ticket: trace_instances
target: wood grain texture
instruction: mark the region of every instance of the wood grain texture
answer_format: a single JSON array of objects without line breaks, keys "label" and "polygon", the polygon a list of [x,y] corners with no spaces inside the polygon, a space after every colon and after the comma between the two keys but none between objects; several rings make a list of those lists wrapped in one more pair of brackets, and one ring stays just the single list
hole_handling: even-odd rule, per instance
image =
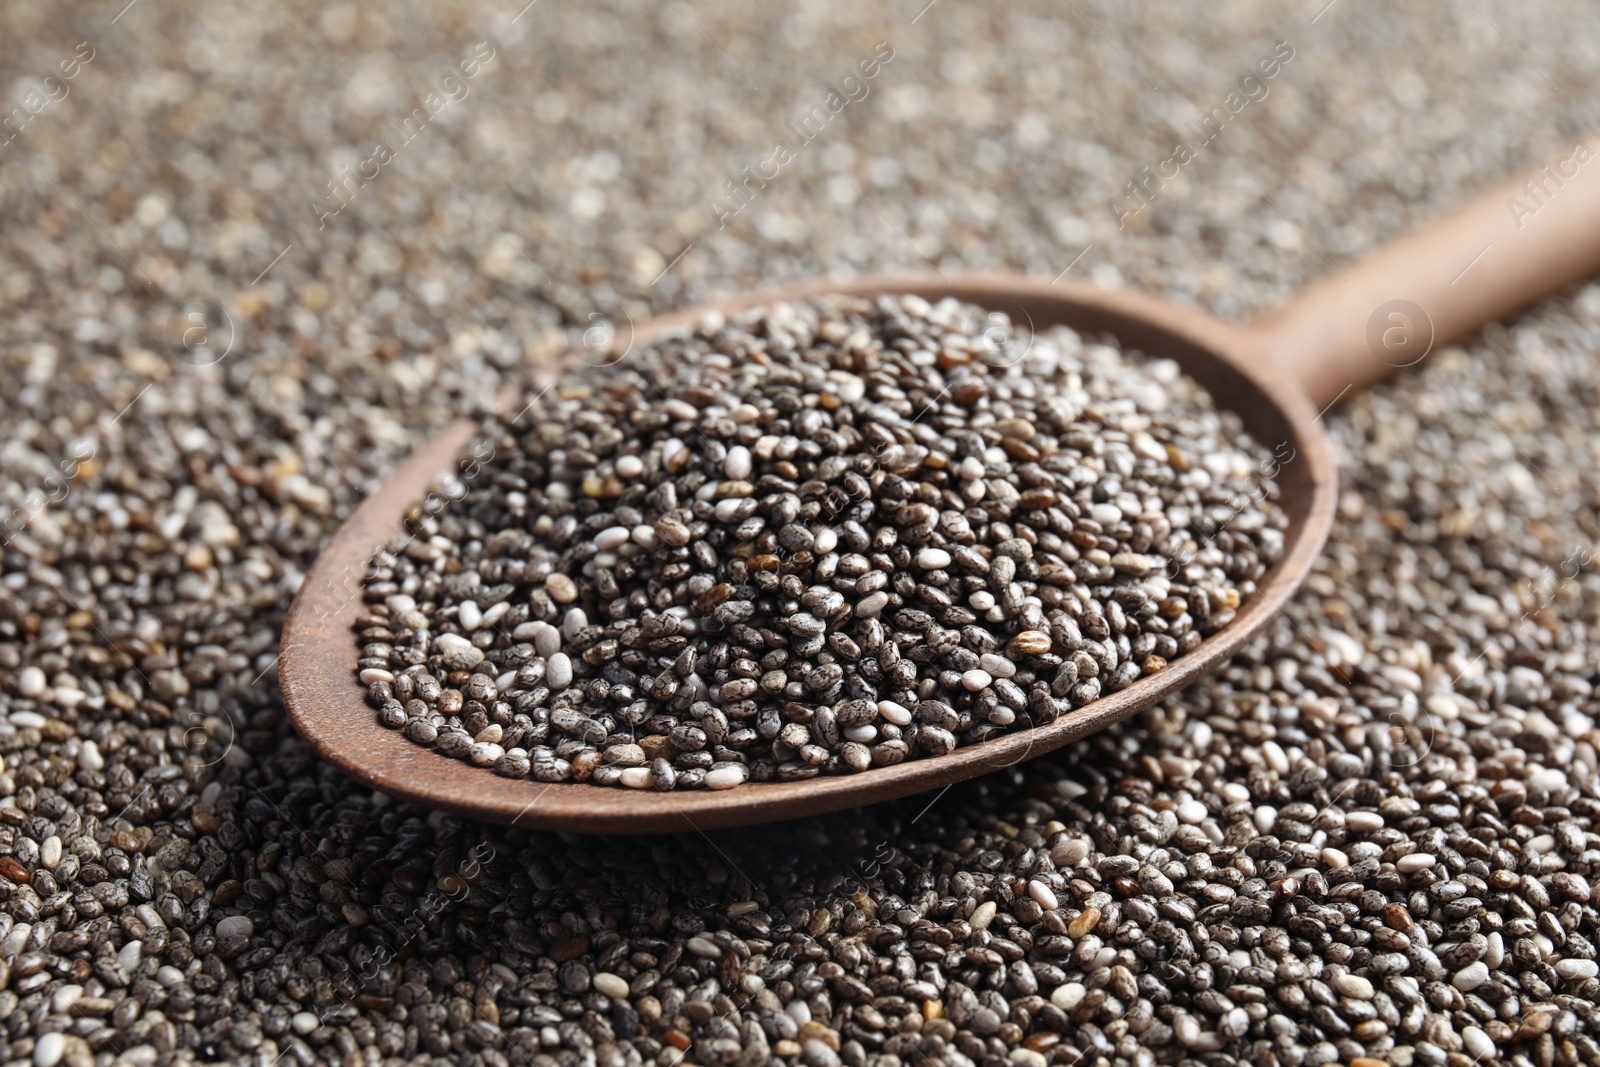
[{"label": "wood grain texture", "polygon": [[[1145,710],[1215,669],[1259,633],[1305,579],[1329,532],[1336,496],[1336,470],[1316,412],[1299,384],[1274,365],[1244,332],[1200,312],[1136,294],[1011,276],[900,276],[818,281],[718,302],[721,312],[825,294],[915,293],[931,300],[950,296],[1008,314],[1037,331],[1063,323],[1088,334],[1113,333],[1124,347],[1174,359],[1209,391],[1219,406],[1237,412],[1251,436],[1267,450],[1294,449],[1278,475],[1290,527],[1283,556],[1230,626],[1169,666],[1044,727],[1014,733],[948,754],[854,774],[789,783],[749,783],[728,791],[657,792],[578,784],[508,780],[422,748],[380,725],[356,677],[357,645],[352,623],[364,610],[360,579],[372,554],[402,529],[401,518],[439,473],[449,470],[477,428],[466,420],[451,426],[410,458],[346,520],[321,551],[291,607],[282,635],[279,678],[290,717],[319,754],[355,778],[395,797],[471,817],[523,827],[606,833],[664,833],[772,822],[893,799],[969,779],[1042,755]],[[636,346],[697,319],[705,308],[655,319],[631,331]]]},{"label": "wood grain texture", "polygon": [[1251,324],[1248,331],[1297,377],[1318,407],[1333,401],[1347,389],[1363,387],[1420,362],[1429,352],[1600,271],[1600,163],[1600,140],[1583,145],[1566,160],[1518,175],[1356,263],[1341,268]]}]

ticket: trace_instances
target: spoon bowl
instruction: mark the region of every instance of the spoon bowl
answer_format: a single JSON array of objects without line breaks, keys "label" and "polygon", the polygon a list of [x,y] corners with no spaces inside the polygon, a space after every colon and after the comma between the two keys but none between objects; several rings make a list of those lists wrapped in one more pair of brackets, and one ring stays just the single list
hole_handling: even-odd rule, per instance
[{"label": "spoon bowl", "polygon": [[370,557],[404,529],[402,519],[439,475],[451,469],[478,428],[471,420],[457,421],[411,457],[347,518],[320,553],[292,605],[283,629],[279,678],[288,713],[317,753],[353,777],[389,795],[469,817],[530,828],[612,833],[666,833],[773,822],[892,799],[951,785],[1047,753],[1150,707],[1216,669],[1262,631],[1307,577],[1331,528],[1338,480],[1321,413],[1351,390],[1421,361],[1430,349],[1600,269],[1600,171],[1590,167],[1531,219],[1508,218],[1503,204],[1520,190],[1521,176],[1357,265],[1345,268],[1249,326],[1231,325],[1200,311],[1132,292],[1011,276],[896,275],[814,282],[738,297],[652,320],[635,329],[633,343],[645,344],[693,323],[708,309],[724,312],[826,295],[914,294],[933,301],[949,296],[1009,316],[1039,332],[1061,324],[1087,335],[1113,335],[1124,348],[1173,359],[1279,461],[1280,504],[1289,519],[1283,554],[1228,626],[1162,669],[1041,727],[1019,730],[942,755],[852,774],[790,782],[748,783],[727,791],[655,791],[503,778],[425,749],[379,724],[357,679],[355,621],[366,610],[361,585]]},{"label": "spoon bowl", "polygon": [[1280,457],[1280,503],[1289,520],[1283,557],[1265,574],[1232,623],[1162,669],[1039,728],[1020,730],[934,758],[922,758],[855,774],[782,783],[749,783],[731,790],[655,791],[501,778],[421,747],[379,724],[356,679],[358,648],[353,626],[365,609],[359,582],[372,555],[400,531],[399,516],[424,496],[433,478],[450,468],[478,426],[467,419],[451,426],[411,458],[353,513],[323,549],[302,586],[284,630],[279,671],[288,712],[318,753],[354,777],[390,795],[475,818],[527,827],[599,832],[666,832],[724,827],[806,816],[939,788],[1041,755],[1132,716],[1213,670],[1258,633],[1291,596],[1318,555],[1329,530],[1336,496],[1336,473],[1321,423],[1302,389],[1257,351],[1250,336],[1202,313],[1135,293],[1007,276],[906,275],[815,282],[741,297],[652,320],[634,330],[634,344],[646,344],[714,309],[728,315],[749,307],[835,295],[913,294],[932,301],[950,297],[1010,316],[1040,332],[1062,324],[1090,336],[1112,334],[1125,347],[1172,358],[1210,393],[1217,406],[1237,412],[1251,438]]}]

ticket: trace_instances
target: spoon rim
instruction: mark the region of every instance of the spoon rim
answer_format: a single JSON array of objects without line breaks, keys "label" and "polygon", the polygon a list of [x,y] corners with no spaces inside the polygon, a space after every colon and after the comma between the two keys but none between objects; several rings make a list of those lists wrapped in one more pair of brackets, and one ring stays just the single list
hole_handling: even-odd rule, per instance
[{"label": "spoon rim", "polygon": [[824,296],[920,295],[932,301],[949,295],[989,310],[1052,308],[1060,312],[1037,328],[1123,319],[1118,336],[1155,332],[1195,349],[1176,357],[1188,375],[1235,378],[1275,410],[1247,415],[1207,386],[1217,408],[1235,411],[1245,422],[1280,415],[1286,444],[1294,450],[1284,469],[1297,496],[1281,559],[1258,580],[1256,591],[1227,626],[1163,668],[1042,726],[1009,732],[986,742],[863,772],[788,782],[746,783],[731,790],[658,791],[500,777],[416,744],[378,723],[357,676],[358,642],[352,627],[367,607],[359,585],[371,555],[403,530],[399,521],[439,474],[451,469],[481,424],[460,418],[416,451],[354,509],[320,550],[291,605],[282,630],[278,676],[287,713],[317,754],[353,778],[390,796],[463,816],[524,828],[605,833],[670,833],[779,821],[912,795],[1005,769],[1121,722],[1213,672],[1259,634],[1304,582],[1331,529],[1337,492],[1337,473],[1319,415],[1299,384],[1272,363],[1244,330],[1195,309],[1132,291],[1003,274],[887,274],[812,281],[742,294],[653,318],[630,330],[630,344],[647,343],[712,311],[728,314],[758,306]]}]

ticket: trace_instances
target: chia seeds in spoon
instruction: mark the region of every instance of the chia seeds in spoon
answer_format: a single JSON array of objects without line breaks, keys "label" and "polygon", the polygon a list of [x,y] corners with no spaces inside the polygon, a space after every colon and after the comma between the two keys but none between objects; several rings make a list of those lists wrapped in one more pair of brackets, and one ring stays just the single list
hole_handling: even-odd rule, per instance
[{"label": "chia seeds in spoon", "polygon": [[953,300],[884,297],[872,302],[839,298],[702,319],[698,327],[601,367],[579,368],[490,429],[464,493],[440,510],[413,509],[410,533],[371,561],[360,673],[381,723],[424,745],[505,776],[667,790],[865,772],[1047,724],[1168,665],[1229,623],[1283,547],[1272,457],[1172,363],[1058,330],[1015,334],[1003,318]]}]

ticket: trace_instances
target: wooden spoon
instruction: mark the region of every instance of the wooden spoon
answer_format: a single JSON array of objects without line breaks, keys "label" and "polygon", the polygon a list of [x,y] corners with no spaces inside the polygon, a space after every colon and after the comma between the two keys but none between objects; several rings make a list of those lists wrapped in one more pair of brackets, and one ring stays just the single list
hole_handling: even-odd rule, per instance
[{"label": "wooden spoon", "polygon": [[[886,768],[790,783],[751,783],[726,791],[654,791],[505,779],[423,748],[379,724],[356,677],[358,650],[353,624],[365,608],[360,585],[370,556],[403,529],[401,517],[455,461],[478,427],[468,420],[457,422],[412,456],[346,520],[321,551],[291,607],[283,631],[279,679],[290,716],[320,755],[362,782],[393,796],[467,816],[528,827],[593,832],[669,832],[769,822],[877,802],[949,785],[1050,751],[1148,708],[1220,666],[1263,629],[1307,577],[1329,532],[1338,479],[1320,414],[1346,393],[1420,361],[1434,344],[1457,338],[1600,268],[1600,163],[1584,164],[1533,172],[1544,193],[1531,213],[1527,178],[1511,182],[1370,258],[1336,273],[1246,328],[1139,293],[1013,276],[887,276],[818,281],[720,301],[711,306],[723,312],[828,294],[916,293],[932,301],[949,296],[1003,313],[1040,331],[1061,323],[1090,334],[1111,333],[1127,348],[1173,358],[1223,406],[1236,412],[1254,440],[1284,459],[1278,477],[1290,524],[1282,557],[1230,625],[1163,669],[1044,726]],[[645,344],[700,317],[699,308],[655,319],[634,331],[633,344]]]}]

